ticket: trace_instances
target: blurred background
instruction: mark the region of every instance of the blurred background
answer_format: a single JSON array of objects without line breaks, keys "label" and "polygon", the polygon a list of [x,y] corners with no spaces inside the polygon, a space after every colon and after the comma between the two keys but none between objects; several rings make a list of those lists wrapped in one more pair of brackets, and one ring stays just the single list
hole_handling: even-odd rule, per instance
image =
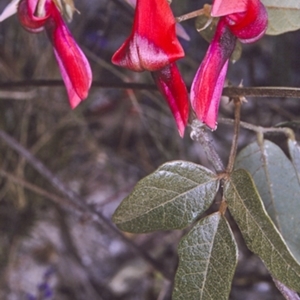
[{"label": "blurred background", "polygon": [[[157,91],[132,89],[92,87],[88,98],[72,111],[69,106],[65,86],[34,86],[12,87],[1,85],[0,92],[0,129],[16,140],[19,146],[26,149],[49,170],[69,189],[79,195],[81,200],[95,213],[101,213],[107,221],[96,222],[88,216],[78,215],[75,209],[66,209],[57,203],[62,201],[65,196],[49,180],[36,171],[31,164],[0,137],[0,299],[110,300],[153,300],[171,300],[172,283],[158,271],[164,270],[173,277],[177,265],[177,244],[185,231],[158,232],[140,235],[124,234],[126,241],[113,228],[110,217],[122,199],[128,195],[138,180],[152,172],[163,163],[172,160],[188,160],[211,168],[200,145],[190,140],[188,127],[184,139],[179,137],[174,120],[163,98]],[[119,68],[110,63],[111,56],[130,33],[133,19],[133,9],[123,0],[74,0],[80,14],[75,13],[73,21],[68,26],[90,62],[95,81],[108,83],[129,82],[154,84],[149,73],[136,73]],[[266,36],[254,44],[243,46],[242,56],[238,62],[230,65],[228,76],[229,84],[237,85],[243,80],[244,86],[300,86],[300,32],[294,32],[274,37]],[[28,80],[61,80],[60,73],[54,57],[52,47],[45,33],[31,34],[21,27],[15,15],[0,24],[0,83]],[[239,262],[233,284],[230,299],[243,300],[266,299],[284,299],[273,285],[272,279],[258,258],[247,250],[236,226],[232,223],[240,248]],[[242,120],[256,125],[272,126],[285,121],[299,134],[297,123],[300,110],[299,100],[289,99],[247,98],[248,102],[242,106]],[[209,45],[195,29],[195,18],[182,23],[191,41],[181,40],[187,56],[177,62],[187,85],[191,84],[195,73]],[[210,134],[219,154],[226,165],[232,139],[233,127],[219,122],[218,130]],[[172,7],[176,17],[203,7],[204,1],[187,1],[173,0]],[[233,106],[225,97],[221,103],[219,117],[233,118]],[[252,132],[241,129],[239,148],[256,139]],[[277,134],[266,136],[285,148],[285,137]],[[9,0],[1,0],[0,11],[8,4]],[[147,255],[153,257],[156,263],[150,263]]]}]

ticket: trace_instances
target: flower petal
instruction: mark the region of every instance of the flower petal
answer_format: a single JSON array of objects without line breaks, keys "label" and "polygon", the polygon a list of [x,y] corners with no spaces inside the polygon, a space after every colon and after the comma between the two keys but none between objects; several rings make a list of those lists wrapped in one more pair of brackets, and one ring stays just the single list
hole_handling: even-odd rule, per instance
[{"label": "flower petal", "polygon": [[252,0],[247,2],[248,4],[246,12],[242,13],[235,14],[229,15],[225,18],[228,25],[230,29],[235,36],[240,39],[241,42],[245,43],[249,43],[254,42],[261,38],[264,34],[267,29],[268,20],[268,16],[267,11],[263,4],[258,0]]},{"label": "flower petal", "polygon": [[71,107],[74,108],[78,105],[80,101],[86,98],[92,81],[92,75],[89,63],[86,57],[76,43],[63,20],[60,13],[55,5],[52,2],[51,15],[45,25],[46,30],[55,50],[55,54],[61,71],[62,76],[67,88]]},{"label": "flower petal", "polygon": [[45,16],[41,17],[37,17],[35,14],[38,4],[39,0],[21,0],[18,6],[18,17],[21,24],[25,29],[31,32],[39,32],[43,30],[44,28],[45,23],[49,16],[51,0],[47,0],[45,4]]},{"label": "flower petal", "polygon": [[229,14],[245,12],[247,8],[248,0],[214,0],[212,7],[211,14],[211,16],[216,17],[224,16]]},{"label": "flower petal", "polygon": [[67,90],[69,101],[70,105],[72,109],[76,108],[80,103],[82,100],[78,95],[75,90],[69,76],[61,59],[56,50],[54,48],[54,53],[60,69],[60,72],[61,74]]},{"label": "flower petal", "polygon": [[17,13],[17,7],[20,0],[12,0],[5,8],[3,11],[0,15],[0,22],[1,22],[8,18],[16,13]]},{"label": "flower petal", "polygon": [[176,36],[175,25],[176,22],[170,7],[166,0],[137,0],[133,28],[131,35],[116,52],[112,58],[112,62],[117,65],[136,71],[145,71],[143,70],[155,71],[162,68],[184,56],[184,52]]},{"label": "flower petal", "polygon": [[217,26],[215,35],[201,64],[196,74],[192,84],[190,96],[191,100],[191,104],[199,120],[200,120],[212,129],[216,129],[217,123],[216,124],[218,107],[226,74],[229,59],[235,47],[236,42],[236,38],[230,31],[223,17],[221,18]]},{"label": "flower petal", "polygon": [[190,37],[187,32],[184,28],[180,23],[176,23],[176,27],[175,25],[176,31],[176,35],[181,38],[187,41],[190,41]]},{"label": "flower petal", "polygon": [[218,77],[209,106],[204,123],[212,129],[215,130],[217,126],[217,117],[218,113],[219,105],[221,99],[224,83],[226,76],[228,67],[229,59],[228,59],[225,63]]},{"label": "flower petal", "polygon": [[187,125],[189,114],[189,109],[188,94],[186,86],[175,63],[173,63],[158,71],[152,72],[152,76],[158,88],[167,101],[175,119],[180,136],[183,137],[186,125]]}]

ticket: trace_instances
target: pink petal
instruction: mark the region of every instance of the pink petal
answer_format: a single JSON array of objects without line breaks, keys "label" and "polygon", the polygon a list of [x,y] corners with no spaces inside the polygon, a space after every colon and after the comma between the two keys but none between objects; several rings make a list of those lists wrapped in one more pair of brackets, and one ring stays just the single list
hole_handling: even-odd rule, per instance
[{"label": "pink petal", "polygon": [[217,126],[217,119],[219,104],[221,99],[224,83],[226,76],[228,67],[229,59],[225,62],[225,63],[218,77],[209,106],[204,123],[212,129],[215,130]]},{"label": "pink petal", "polygon": [[247,5],[249,0],[214,0],[212,7],[211,14],[211,16],[216,17],[225,16],[231,14],[245,12],[247,8]]},{"label": "pink petal", "polygon": [[12,0],[5,8],[1,14],[0,17],[0,22],[1,22],[8,18],[16,13],[17,13],[17,9],[18,3],[20,0]]},{"label": "pink petal", "polygon": [[145,71],[143,70],[155,71],[162,68],[184,56],[184,52],[176,36],[175,25],[176,22],[170,7],[166,0],[137,0],[133,28],[131,35],[116,52],[112,58],[112,62],[117,65],[136,71]]},{"label": "pink petal", "polygon": [[186,125],[187,125],[189,114],[189,109],[188,94],[186,86],[175,63],[173,63],[160,70],[151,73],[157,86],[160,91],[165,98],[172,112],[175,119],[180,136],[183,137]]},{"label": "pink petal", "polygon": [[125,2],[126,2],[133,8],[137,7],[136,6],[136,4],[137,0],[125,0]]},{"label": "pink petal", "polygon": [[229,59],[234,49],[236,42],[236,38],[230,31],[223,18],[221,18],[217,26],[215,35],[201,64],[196,74],[192,84],[190,96],[191,100],[191,104],[199,120],[200,120],[212,129],[216,129],[217,124],[216,122],[219,103],[226,74]]},{"label": "pink petal", "polygon": [[45,25],[46,30],[55,50],[55,54],[61,71],[62,76],[67,88],[70,103],[72,108],[74,108],[78,105],[80,101],[86,98],[92,81],[92,75],[90,66],[86,57],[76,43],[64,22],[57,8],[54,3],[52,3],[51,14]]},{"label": "pink petal", "polygon": [[244,43],[250,43],[256,41],[262,37],[267,29],[268,19],[267,11],[263,4],[258,0],[252,0],[248,1],[247,10],[243,13],[238,14],[228,15],[225,19],[232,33]]},{"label": "pink petal", "polygon": [[82,100],[75,91],[67,72],[63,63],[60,58],[60,57],[55,49],[54,48],[54,53],[57,61],[59,65],[60,71],[66,87],[69,99],[69,102],[72,109],[76,108],[80,103]]},{"label": "pink petal", "polygon": [[38,0],[21,0],[18,6],[18,17],[21,24],[25,29],[31,32],[39,32],[43,30],[44,28],[45,23],[49,16],[49,15],[51,0],[47,0],[45,5],[45,9],[46,15],[42,17],[39,17],[35,16],[35,12],[38,4]]},{"label": "pink petal", "polygon": [[190,37],[184,28],[180,23],[176,23],[176,35],[181,38],[187,41],[190,41]]}]

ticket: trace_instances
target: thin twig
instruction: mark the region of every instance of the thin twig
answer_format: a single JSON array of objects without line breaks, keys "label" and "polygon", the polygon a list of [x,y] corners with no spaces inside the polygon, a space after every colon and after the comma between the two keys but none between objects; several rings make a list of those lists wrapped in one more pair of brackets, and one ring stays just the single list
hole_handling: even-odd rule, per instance
[{"label": "thin twig", "polygon": [[[300,88],[288,87],[234,87],[224,87],[222,94],[223,96],[227,96],[231,98],[240,97],[256,97],[291,98],[300,98]],[[23,80],[19,81],[0,82],[0,89],[8,89],[30,87],[55,87],[64,86],[64,82],[61,80]],[[153,84],[149,84],[130,82],[119,81],[118,82],[93,81],[92,87],[97,88],[105,88],[126,89],[149,90],[157,90],[157,87]]]},{"label": "thin twig", "polygon": [[280,97],[287,98],[300,98],[300,88],[286,87],[225,87],[223,90],[222,95],[230,97],[230,98],[246,96],[251,97],[271,97],[282,98]]},{"label": "thin twig", "polygon": [[224,165],[216,151],[211,139],[210,138],[207,132],[205,127],[201,122],[196,119],[192,122],[191,128],[192,126],[192,130],[190,135],[192,140],[200,142],[203,147],[206,154],[209,160],[210,161],[217,172],[224,172]]},{"label": "thin twig", "polygon": [[[267,127],[257,126],[246,122],[240,121],[240,126],[244,128],[255,132],[260,134],[271,133],[282,133],[286,135],[289,138],[293,140],[295,140],[295,136],[293,130],[289,128],[285,127],[283,128],[271,127]],[[220,123],[232,125],[234,125],[234,120],[225,118],[219,118],[218,121]]]},{"label": "thin twig", "polygon": [[202,9],[197,10],[178,17],[176,17],[176,21],[178,22],[182,22],[189,19],[197,17],[200,15],[203,15],[205,13],[205,9],[202,8]]},{"label": "thin twig", "polygon": [[227,164],[227,169],[226,169],[228,173],[231,173],[233,169],[234,164],[237,151],[238,141],[239,132],[240,124],[240,115],[242,100],[241,98],[234,98],[233,101],[234,101],[235,109],[234,116],[235,114],[234,125],[234,132],[233,139],[230,152],[228,166]]},{"label": "thin twig", "polygon": [[[42,80],[26,80],[18,81],[4,82],[0,82],[0,88],[10,89],[14,88],[35,87],[59,87],[64,86],[64,82],[61,80],[44,80],[40,79]],[[100,88],[104,88],[127,89],[150,90],[157,90],[157,87],[153,84],[148,84],[128,82],[118,81],[120,82],[113,82],[93,81],[92,83],[92,87]]]},{"label": "thin twig", "polygon": [[74,192],[70,189],[56,176],[40,161],[14,139],[3,131],[0,129],[0,137],[8,146],[16,151],[20,155],[25,158],[30,165],[39,173],[46,179],[58,190],[70,201],[70,205],[74,205],[74,208],[84,217],[93,221],[97,224],[102,226],[105,225],[112,232],[117,236],[128,246],[132,249],[146,261],[151,265],[167,279],[172,280],[173,274],[168,270],[163,267],[161,263],[152,258],[152,257],[142,250],[130,240],[127,239],[104,215],[99,212],[95,213],[86,203],[82,201],[80,197]]}]

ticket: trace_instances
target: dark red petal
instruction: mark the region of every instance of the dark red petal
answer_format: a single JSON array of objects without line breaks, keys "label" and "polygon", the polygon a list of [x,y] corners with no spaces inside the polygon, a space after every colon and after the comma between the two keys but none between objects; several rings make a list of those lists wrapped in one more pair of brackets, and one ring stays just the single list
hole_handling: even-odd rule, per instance
[{"label": "dark red petal", "polygon": [[186,125],[187,125],[189,114],[189,109],[188,94],[186,86],[175,63],[173,63],[158,71],[152,72],[152,75],[157,86],[159,90],[167,101],[175,119],[180,136],[183,137]]},{"label": "dark red petal", "polygon": [[132,32],[130,36],[113,56],[111,61],[115,64],[136,71],[145,71],[143,70],[155,71],[160,69],[184,56],[184,52],[176,36],[175,25],[176,22],[170,7],[166,0],[137,0],[133,28]]},{"label": "dark red petal", "polygon": [[55,50],[55,54],[61,71],[62,76],[67,88],[70,103],[72,108],[76,107],[80,101],[86,98],[92,81],[92,75],[90,66],[84,54],[78,46],[65,24],[60,13],[54,3],[52,3],[51,10],[51,14],[45,25],[46,30]]},{"label": "dark red petal", "polygon": [[248,6],[246,12],[229,15],[226,17],[226,21],[230,29],[235,36],[245,43],[250,43],[255,41],[262,37],[267,29],[268,19],[267,11],[263,4],[258,0],[248,0]]},{"label": "dark red petal", "polygon": [[200,120],[212,129],[216,129],[217,123],[217,115],[218,109],[228,65],[228,61],[235,47],[236,39],[229,29],[222,16],[217,26],[215,35],[201,64],[196,74],[192,84],[190,96],[191,100],[191,104],[199,120]]},{"label": "dark red petal", "polygon": [[50,0],[49,1],[47,0],[45,4],[45,9],[46,15],[42,17],[39,17],[35,16],[35,13],[38,2],[38,0],[21,0],[18,6],[18,17],[21,24],[25,29],[31,32],[39,32],[45,28],[43,27],[45,23],[49,16],[50,2]]}]

